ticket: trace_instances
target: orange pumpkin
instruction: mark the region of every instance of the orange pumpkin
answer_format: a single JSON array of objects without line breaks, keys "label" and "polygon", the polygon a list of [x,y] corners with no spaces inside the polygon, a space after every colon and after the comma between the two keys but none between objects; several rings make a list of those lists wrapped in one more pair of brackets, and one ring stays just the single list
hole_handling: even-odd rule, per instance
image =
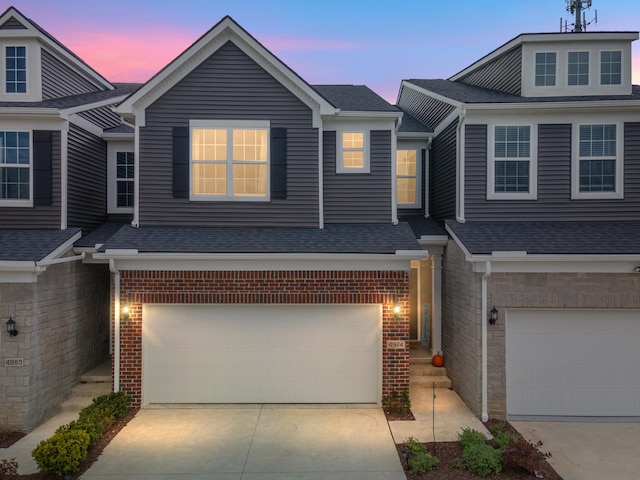
[{"label": "orange pumpkin", "polygon": [[432,365],[435,367],[443,367],[444,363],[444,359],[442,355],[437,354],[432,357]]}]

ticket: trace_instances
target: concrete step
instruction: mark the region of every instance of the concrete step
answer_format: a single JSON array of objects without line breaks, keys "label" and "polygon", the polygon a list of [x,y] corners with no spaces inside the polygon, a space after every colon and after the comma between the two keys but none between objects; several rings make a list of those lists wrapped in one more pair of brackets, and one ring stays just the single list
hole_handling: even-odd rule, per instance
[{"label": "concrete step", "polygon": [[447,372],[445,367],[435,367],[430,363],[411,363],[410,368],[410,376],[446,376]]},{"label": "concrete step", "polygon": [[93,369],[85,373],[80,377],[80,381],[84,383],[111,383],[111,360],[105,362]]},{"label": "concrete step", "polygon": [[61,411],[76,411],[85,407],[92,403],[93,399],[97,397],[111,392],[111,383],[102,382],[100,383],[81,383],[72,388],[71,395],[61,406]]},{"label": "concrete step", "polygon": [[415,376],[411,375],[410,378],[410,384],[412,388],[433,388],[435,383],[435,388],[443,388],[452,389],[452,382],[448,377],[439,375],[435,376],[427,375]]}]

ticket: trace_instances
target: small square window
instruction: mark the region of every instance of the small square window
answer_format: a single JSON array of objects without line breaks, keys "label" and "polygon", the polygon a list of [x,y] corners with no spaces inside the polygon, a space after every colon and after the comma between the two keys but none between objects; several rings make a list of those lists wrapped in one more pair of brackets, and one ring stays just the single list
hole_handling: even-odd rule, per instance
[{"label": "small square window", "polygon": [[621,58],[621,51],[603,51],[601,54],[601,60],[600,64],[601,68],[601,85],[620,85],[622,80],[622,75],[621,71],[622,67]]},{"label": "small square window", "polygon": [[343,131],[338,133],[337,173],[369,173],[368,142],[368,131]]},{"label": "small square window", "polygon": [[536,54],[535,86],[556,86],[556,52],[542,52]]}]

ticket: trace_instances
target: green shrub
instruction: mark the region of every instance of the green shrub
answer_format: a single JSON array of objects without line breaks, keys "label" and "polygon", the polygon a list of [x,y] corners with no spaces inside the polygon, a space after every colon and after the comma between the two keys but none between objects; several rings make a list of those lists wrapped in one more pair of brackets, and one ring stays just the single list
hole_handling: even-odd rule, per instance
[{"label": "green shrub", "polygon": [[98,397],[94,399],[92,405],[105,409],[110,413],[115,420],[121,419],[127,412],[131,404],[131,397],[124,392],[120,391],[118,392],[113,392]]},{"label": "green shrub", "polygon": [[425,444],[421,443],[416,439],[410,435],[405,441],[405,447],[407,451],[407,463],[412,472],[419,475],[432,470],[439,464],[439,459],[429,453]]},{"label": "green shrub", "polygon": [[461,431],[463,432],[458,434],[458,439],[461,445],[465,448],[472,445],[482,445],[486,443],[487,437],[482,433],[476,430],[470,428],[466,428]]},{"label": "green shrub", "polygon": [[48,474],[52,474],[60,477],[79,471],[80,463],[86,458],[90,441],[89,435],[83,430],[78,430],[74,429],[57,433],[48,439],[41,441],[33,451],[32,455],[39,469]]},{"label": "green shrub", "polygon": [[507,430],[505,423],[495,423],[490,427],[490,431],[493,437],[494,443],[497,448],[501,451],[504,451],[507,447],[510,444],[517,441],[521,437],[514,433]]},{"label": "green shrub", "polygon": [[386,396],[382,399],[382,406],[385,411],[395,413],[405,414],[409,413],[411,407],[411,403],[408,390],[405,389],[401,394],[397,391],[392,391],[390,395]]},{"label": "green shrub", "polygon": [[509,443],[502,453],[502,457],[505,464],[520,468],[534,474],[539,470],[543,461],[551,457],[551,453],[547,452],[541,452],[540,449],[544,444],[540,441],[534,444],[520,437],[513,442]]},{"label": "green shrub", "polygon": [[501,453],[487,444],[481,444],[477,443],[466,446],[463,450],[463,455],[460,464],[470,472],[483,478],[495,473],[499,473],[502,469],[502,460]]},{"label": "green shrub", "polygon": [[14,480],[19,478],[18,473],[19,464],[14,457],[9,460],[5,460],[7,459],[0,460],[0,480]]}]

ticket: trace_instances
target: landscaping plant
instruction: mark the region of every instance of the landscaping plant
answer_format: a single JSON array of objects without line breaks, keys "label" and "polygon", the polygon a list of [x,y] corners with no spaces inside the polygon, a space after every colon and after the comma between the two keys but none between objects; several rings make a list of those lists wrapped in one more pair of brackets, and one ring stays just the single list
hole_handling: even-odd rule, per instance
[{"label": "landscaping plant", "polygon": [[82,430],[71,430],[57,433],[48,439],[41,441],[33,451],[32,455],[39,469],[46,473],[56,475],[60,477],[79,471],[80,463],[86,458],[90,442],[89,434]]},{"label": "landscaping plant", "polygon": [[419,475],[436,468],[439,462],[439,459],[429,453],[425,444],[418,442],[412,435],[405,440],[405,453],[409,467],[412,473]]},{"label": "landscaping plant", "polygon": [[382,406],[385,411],[394,413],[405,414],[409,413],[411,407],[411,403],[408,390],[405,389],[401,394],[396,391],[392,391],[390,395],[385,396],[382,400]]},{"label": "landscaping plant", "polygon": [[14,480],[18,479],[18,470],[19,466],[15,458],[12,458],[9,460],[4,459],[0,461],[0,480]]}]

